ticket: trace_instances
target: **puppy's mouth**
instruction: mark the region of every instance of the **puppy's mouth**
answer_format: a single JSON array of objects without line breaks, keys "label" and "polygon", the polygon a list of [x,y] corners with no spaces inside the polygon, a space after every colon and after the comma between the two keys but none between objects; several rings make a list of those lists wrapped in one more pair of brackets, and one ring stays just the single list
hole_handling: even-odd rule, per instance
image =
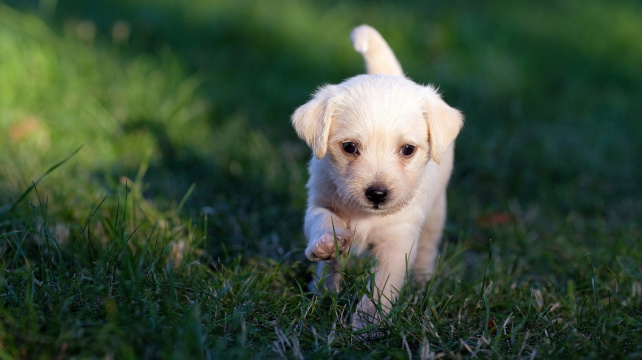
[{"label": "puppy's mouth", "polygon": [[386,201],[385,203],[373,204],[371,202],[370,206],[362,208],[366,213],[374,214],[379,215],[387,215],[395,212],[401,209],[399,205],[391,201]]},{"label": "puppy's mouth", "polygon": [[377,204],[373,204],[370,208],[372,210],[376,212],[387,212],[391,210],[395,206],[391,206],[390,203],[386,202],[386,203]]},{"label": "puppy's mouth", "polygon": [[363,198],[359,200],[352,204],[358,205],[354,209],[367,214],[385,216],[396,212],[404,206],[405,202],[400,202],[395,198],[389,198],[382,202],[374,203],[367,198]]}]

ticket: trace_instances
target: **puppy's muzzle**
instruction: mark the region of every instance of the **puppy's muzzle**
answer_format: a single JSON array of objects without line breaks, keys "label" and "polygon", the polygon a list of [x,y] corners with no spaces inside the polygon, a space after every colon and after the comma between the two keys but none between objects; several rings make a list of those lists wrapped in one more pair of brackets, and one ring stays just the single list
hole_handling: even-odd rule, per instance
[{"label": "puppy's muzzle", "polygon": [[383,187],[377,186],[369,186],[365,191],[366,198],[373,204],[376,209],[380,204],[384,203],[388,195],[388,189]]}]

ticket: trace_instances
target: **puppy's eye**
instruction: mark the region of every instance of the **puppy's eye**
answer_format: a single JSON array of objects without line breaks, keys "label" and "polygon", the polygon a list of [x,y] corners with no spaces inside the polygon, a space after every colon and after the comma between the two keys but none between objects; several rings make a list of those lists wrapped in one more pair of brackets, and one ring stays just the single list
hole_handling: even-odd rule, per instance
[{"label": "puppy's eye", "polygon": [[342,142],[342,147],[345,152],[349,154],[359,154],[359,152],[357,146],[354,142],[344,142],[343,144]]},{"label": "puppy's eye", "polygon": [[408,157],[414,154],[416,147],[412,145],[407,145],[409,144],[402,146],[401,150],[400,151],[401,155]]}]

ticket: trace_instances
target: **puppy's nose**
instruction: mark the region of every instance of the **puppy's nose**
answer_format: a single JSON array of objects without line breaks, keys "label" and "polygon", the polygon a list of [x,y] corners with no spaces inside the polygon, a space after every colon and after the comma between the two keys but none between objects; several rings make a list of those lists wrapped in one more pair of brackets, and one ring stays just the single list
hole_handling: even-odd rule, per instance
[{"label": "puppy's nose", "polygon": [[388,194],[388,189],[381,187],[375,186],[371,186],[366,189],[365,193],[367,198],[375,205],[376,205],[380,204],[384,202]]}]

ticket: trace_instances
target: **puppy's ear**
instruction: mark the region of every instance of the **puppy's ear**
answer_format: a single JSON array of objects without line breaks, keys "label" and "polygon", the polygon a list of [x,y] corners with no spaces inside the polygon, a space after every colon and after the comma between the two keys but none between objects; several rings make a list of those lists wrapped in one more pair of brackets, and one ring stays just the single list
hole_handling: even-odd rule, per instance
[{"label": "puppy's ear", "polygon": [[333,114],[333,108],[332,99],[336,95],[337,89],[337,85],[327,85],[320,88],[315,94],[311,100],[297,109],[291,117],[292,123],[299,137],[304,140],[313,151],[315,157],[319,159],[323,158],[327,150],[327,145]]},{"label": "puppy's ear", "polygon": [[442,156],[455,139],[464,123],[463,116],[459,111],[449,106],[439,95],[434,89],[428,88],[429,92],[424,104],[424,115],[427,119],[428,125],[430,149],[432,159],[439,164]]}]

